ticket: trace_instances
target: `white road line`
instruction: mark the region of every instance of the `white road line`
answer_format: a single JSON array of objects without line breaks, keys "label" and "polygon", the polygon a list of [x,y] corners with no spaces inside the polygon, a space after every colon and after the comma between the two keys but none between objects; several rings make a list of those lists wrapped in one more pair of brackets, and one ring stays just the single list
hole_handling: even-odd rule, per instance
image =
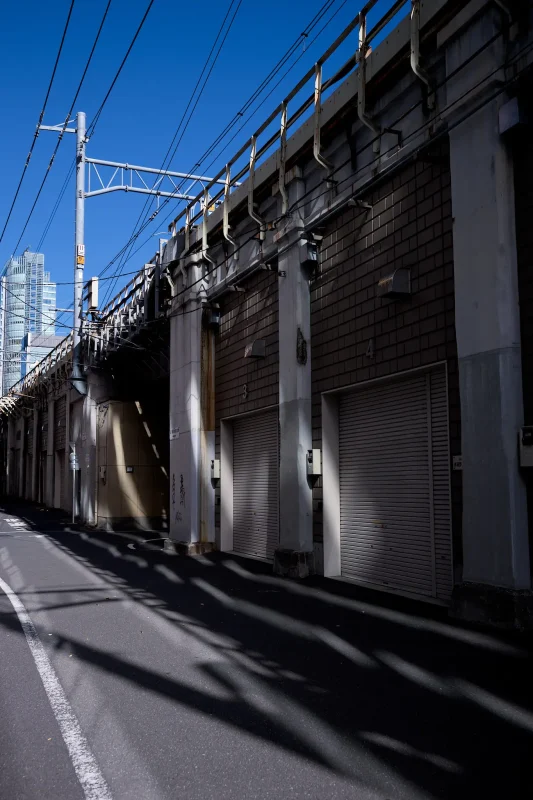
[{"label": "white road line", "polygon": [[112,800],[112,795],[80,726],[79,722],[70,705],[53,667],[40,640],[36,629],[24,605],[11,587],[0,578],[0,588],[4,591],[17,615],[19,620],[60,730],[75,771],[84,793],[86,800]]}]

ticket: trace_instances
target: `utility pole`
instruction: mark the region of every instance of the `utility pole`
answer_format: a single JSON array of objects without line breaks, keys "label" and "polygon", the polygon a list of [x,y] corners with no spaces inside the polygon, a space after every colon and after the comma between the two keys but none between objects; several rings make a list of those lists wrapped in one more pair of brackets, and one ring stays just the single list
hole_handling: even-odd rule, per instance
[{"label": "utility pole", "polygon": [[[60,133],[76,133],[76,186],[75,209],[74,287],[74,307],[71,384],[81,395],[85,395],[87,390],[81,357],[81,343],[83,319],[84,271],[85,259],[84,222],[85,198],[116,191],[123,191],[190,201],[196,199],[192,195],[179,192],[175,179],[192,181],[189,192],[195,182],[210,183],[212,178],[205,176],[91,158],[86,157],[87,132],[85,112],[78,112],[76,116],[76,128],[67,127],[63,124],[51,126],[39,124],[39,129]],[[114,169],[111,179],[105,183],[97,167],[106,167]],[[172,191],[163,191],[160,187],[164,178],[168,179],[172,185]],[[91,191],[91,171],[96,174],[98,189]],[[156,175],[153,186],[148,186],[142,175]],[[85,178],[86,164],[89,172],[89,190],[85,191]],[[134,185],[134,178],[140,180],[141,186]],[[160,241],[159,262],[161,261],[161,243]],[[216,183],[226,183],[221,178]],[[129,174],[129,182],[124,177]],[[120,182],[114,183],[116,177]],[[241,185],[235,181],[234,186]]]},{"label": "utility pole", "polygon": [[81,346],[81,331],[83,319],[83,295],[85,252],[84,232],[85,178],[86,117],[85,112],[77,112],[76,139],[76,189],[75,212],[75,243],[74,266],[74,306],[73,339],[72,351],[73,355],[72,366],[72,385],[81,394],[86,394],[86,383],[82,374],[82,370],[80,354]]}]

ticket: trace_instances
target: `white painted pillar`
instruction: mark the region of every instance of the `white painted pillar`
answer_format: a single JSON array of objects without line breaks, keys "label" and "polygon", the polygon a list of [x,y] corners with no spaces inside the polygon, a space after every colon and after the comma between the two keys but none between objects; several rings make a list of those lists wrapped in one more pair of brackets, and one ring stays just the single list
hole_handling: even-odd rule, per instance
[{"label": "white painted pillar", "polygon": [[16,446],[18,443],[19,454],[18,465],[18,469],[16,477],[16,496],[22,499],[25,495],[25,484],[24,480],[25,472],[26,445],[25,428],[25,421],[24,417],[18,417],[16,428],[17,433]]},{"label": "white painted pillar", "polygon": [[[463,472],[463,581],[518,590],[530,588],[530,578],[526,492],[518,462],[517,433],[523,422],[522,382],[513,177],[512,159],[498,131],[498,110],[505,98],[501,95],[460,123],[450,133],[456,325],[460,384]],[[451,72],[492,32],[485,21],[448,47],[446,71]],[[467,80],[479,80],[479,71],[473,78],[471,70],[464,69],[449,84],[447,102],[461,95],[468,87]],[[504,60],[503,46],[494,45],[486,54],[482,68],[489,72]],[[472,106],[479,102],[479,95],[468,100]],[[465,106],[457,111],[464,115]]]},{"label": "white painted pillar", "polygon": [[211,548],[214,541],[214,489],[211,483],[211,461],[214,457],[213,374],[213,358],[212,335],[202,329],[202,304],[200,298],[193,296],[179,308],[175,308],[171,317],[170,393],[170,537],[172,542],[190,552],[200,552]]},{"label": "white painted pillar", "polygon": [[39,447],[39,417],[40,413],[37,405],[34,406],[32,423],[33,427],[33,443],[32,466],[30,497],[33,501],[37,501],[38,497],[38,487],[39,465],[40,452]]},{"label": "white painted pillar", "polygon": [[[298,217],[292,217],[284,234],[278,241],[279,252],[278,265],[280,276],[278,280],[279,304],[279,413],[280,437],[280,544],[275,556],[274,568],[277,573],[303,578],[313,571],[312,495],[312,487],[307,475],[307,451],[312,448],[311,365],[310,338],[310,292],[308,268],[303,265],[308,256],[307,243],[300,238],[301,224]],[[303,181],[295,178],[288,187],[290,204],[295,203],[304,190]]]},{"label": "white painted pillar", "polygon": [[54,433],[55,421],[55,401],[50,393],[48,399],[48,421],[47,444],[46,478],[45,485],[45,505],[50,508],[54,508],[55,492],[54,478],[55,474],[55,437]]},{"label": "white painted pillar", "polygon": [[81,484],[80,491],[80,520],[86,524],[97,525],[97,497],[98,475],[97,452],[97,422],[98,398],[100,394],[104,394],[100,386],[105,380],[90,371],[87,375],[87,383],[88,391],[83,401],[81,427],[79,442],[80,452],[78,457],[80,468],[79,479]]},{"label": "white painted pillar", "polygon": [[70,442],[72,441],[71,434],[71,394],[75,394],[67,389],[66,398],[66,440],[64,458],[64,465],[65,485],[62,489],[63,495],[59,503],[59,507],[72,513],[72,484],[74,477],[74,473],[70,467]]}]

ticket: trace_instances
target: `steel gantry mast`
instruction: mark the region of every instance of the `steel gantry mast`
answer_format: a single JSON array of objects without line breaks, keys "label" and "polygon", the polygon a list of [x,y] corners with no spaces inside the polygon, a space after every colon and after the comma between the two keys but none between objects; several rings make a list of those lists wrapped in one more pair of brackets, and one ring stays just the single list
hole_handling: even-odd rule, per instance
[{"label": "steel gantry mast", "polygon": [[[63,124],[52,126],[39,124],[38,129],[60,133],[69,133],[76,134],[76,181],[75,214],[74,281],[74,312],[72,354],[72,384],[80,394],[86,394],[86,383],[82,370],[80,348],[83,319],[83,298],[85,255],[85,246],[84,215],[86,198],[117,191],[123,191],[191,201],[196,197],[192,195],[180,193],[174,178],[189,180],[193,183],[225,183],[225,178],[213,181],[209,177],[187,173],[92,158],[86,156],[87,137],[85,112],[78,112],[76,116],[76,128],[67,127]],[[98,166],[115,170],[110,178],[106,183],[98,170]],[[92,170],[95,174],[100,188],[90,191],[90,175]],[[174,191],[163,191],[160,187],[166,177],[173,186]],[[143,174],[158,176],[151,186],[144,180]],[[85,191],[85,180],[86,164],[89,169],[89,191]],[[129,173],[129,183],[125,178],[124,173]],[[136,178],[142,185],[135,185]]]}]

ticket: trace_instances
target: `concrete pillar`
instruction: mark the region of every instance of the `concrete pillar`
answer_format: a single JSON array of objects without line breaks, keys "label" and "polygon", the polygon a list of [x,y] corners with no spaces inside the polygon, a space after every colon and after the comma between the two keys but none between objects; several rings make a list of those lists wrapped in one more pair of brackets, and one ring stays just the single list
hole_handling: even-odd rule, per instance
[{"label": "concrete pillar", "polygon": [[213,338],[211,332],[202,329],[202,303],[199,297],[191,296],[181,307],[175,308],[171,317],[170,354],[170,531],[171,546],[192,553],[211,549],[214,542],[214,489],[211,483],[211,462],[214,457],[214,429]]},{"label": "concrete pillar", "polygon": [[74,473],[70,467],[70,454],[71,450],[70,446],[71,438],[71,416],[72,412],[71,405],[72,394],[76,394],[74,390],[67,390],[66,397],[66,441],[64,457],[65,461],[64,465],[65,483],[63,490],[63,497],[60,501],[59,506],[65,510],[72,512],[72,485]]},{"label": "concrete pillar", "polygon": [[[308,243],[301,238],[301,220],[294,216],[278,240],[279,341],[279,408],[280,442],[280,545],[275,554],[274,569],[275,573],[305,578],[313,570],[312,487],[307,475],[307,453],[312,447],[311,364],[310,341],[310,289],[309,284]],[[304,189],[303,182],[296,177],[288,187],[290,205],[297,202]]]},{"label": "concrete pillar", "polygon": [[[460,383],[463,477],[463,585],[456,588],[456,612],[470,618],[489,618],[490,595],[500,605],[501,592],[492,592],[486,587],[502,587],[512,591],[530,589],[530,578],[526,492],[518,464],[517,433],[523,422],[521,359],[515,225],[513,171],[511,157],[498,132],[498,110],[505,98],[498,96],[459,123],[450,133],[456,325]],[[447,70],[449,74],[492,33],[492,22],[486,19],[447,48]],[[469,82],[481,76],[466,69],[460,71],[448,88],[448,103],[463,94]],[[504,50],[496,44],[487,51],[483,67],[488,73],[504,60]],[[480,96],[469,98],[467,108],[479,102]],[[466,117],[464,107],[457,112]],[[485,84],[483,92],[492,88]]]},{"label": "concrete pillar", "polygon": [[25,473],[25,459],[26,455],[25,438],[25,418],[21,416],[17,419],[16,428],[16,447],[19,452],[17,473],[15,479],[15,484],[16,488],[15,493],[18,498],[23,498],[25,494],[25,483],[24,479]]},{"label": "concrete pillar", "polygon": [[47,444],[46,474],[45,487],[45,505],[50,508],[54,508],[54,500],[55,488],[54,484],[55,462],[55,434],[54,430],[55,414],[55,401],[50,394],[48,398],[48,421]]},{"label": "concrete pillar", "polygon": [[33,501],[37,501],[38,497],[38,486],[39,464],[40,453],[39,444],[39,434],[40,430],[39,425],[39,421],[40,411],[36,404],[33,410],[33,417],[30,424],[33,426],[33,444],[32,467],[32,474],[30,478],[30,497]]},{"label": "concrete pillar", "polygon": [[87,394],[82,400],[80,431],[77,439],[78,459],[80,467],[79,475],[80,485],[80,504],[79,513],[81,523],[92,525],[97,525],[97,496],[98,474],[97,451],[97,414],[99,398],[106,395],[107,385],[101,376],[89,371],[87,375]]}]

